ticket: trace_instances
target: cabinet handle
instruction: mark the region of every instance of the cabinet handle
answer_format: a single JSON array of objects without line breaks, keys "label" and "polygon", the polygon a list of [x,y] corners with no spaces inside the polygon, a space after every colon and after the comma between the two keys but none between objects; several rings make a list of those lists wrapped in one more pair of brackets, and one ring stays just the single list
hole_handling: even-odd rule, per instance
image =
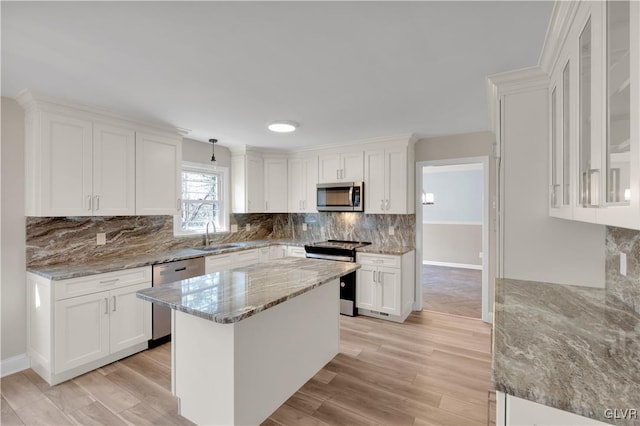
[{"label": "cabinet handle", "polygon": [[343,179],[344,177],[344,169],[340,169],[340,178]]},{"label": "cabinet handle", "polygon": [[92,209],[92,197],[89,195],[87,195],[87,202],[88,206],[87,210],[91,211]]},{"label": "cabinet handle", "polygon": [[105,306],[105,310],[104,314],[107,315],[108,315],[108,307],[109,303],[108,298],[104,298]]},{"label": "cabinet handle", "polygon": [[177,201],[176,207],[178,212],[180,212],[182,210],[181,205],[181,198],[178,198]]},{"label": "cabinet handle", "polygon": [[336,171],[336,178],[339,179],[340,179],[340,171],[338,168]]},{"label": "cabinet handle", "polygon": [[306,210],[306,200],[303,200],[303,210]]},{"label": "cabinet handle", "polygon": [[269,208],[268,205],[268,201],[265,202],[266,210],[270,209]]},{"label": "cabinet handle", "polygon": [[103,285],[104,284],[111,284],[116,282],[119,281],[119,278],[116,278],[114,279],[99,281],[99,284]]},{"label": "cabinet handle", "polygon": [[384,210],[384,200],[381,200],[380,209],[383,210]]},{"label": "cabinet handle", "polygon": [[100,199],[99,195],[96,195],[95,198],[95,209],[96,211],[100,209],[100,202],[99,204]]},{"label": "cabinet handle", "polygon": [[113,312],[116,312],[116,296],[114,296],[116,295],[112,296],[113,300]]},{"label": "cabinet handle", "polygon": [[389,199],[385,200],[385,210],[389,210],[389,200],[387,200]]}]

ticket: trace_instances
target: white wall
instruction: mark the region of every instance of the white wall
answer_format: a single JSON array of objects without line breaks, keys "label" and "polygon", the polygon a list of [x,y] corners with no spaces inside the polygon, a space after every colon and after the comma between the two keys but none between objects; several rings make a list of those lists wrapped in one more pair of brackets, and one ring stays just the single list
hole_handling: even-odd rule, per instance
[{"label": "white wall", "polygon": [[22,355],[26,352],[26,311],[25,240],[24,193],[24,112],[14,99],[2,97],[1,104],[1,192],[2,196],[1,217],[1,282],[1,351],[0,355],[2,360]]},{"label": "white wall", "polygon": [[[212,149],[211,143],[206,143],[187,138],[183,139],[182,151],[183,161],[202,163],[210,164]],[[231,167],[231,151],[226,147],[216,143],[215,147],[216,165],[223,167]]]},{"label": "white wall", "polygon": [[565,284],[604,287],[605,245],[605,227],[603,226],[551,218],[548,214],[548,136],[547,93],[543,88],[534,91],[506,94],[503,100],[504,115],[503,120],[502,154],[503,170],[503,250],[502,269],[504,278],[518,279]]},{"label": "white wall", "polygon": [[442,223],[438,224],[423,223],[423,263],[442,264],[452,264],[444,266],[472,267],[470,265],[478,268],[482,268],[482,259],[478,256],[482,250],[482,223],[477,225],[469,224],[446,224]]}]

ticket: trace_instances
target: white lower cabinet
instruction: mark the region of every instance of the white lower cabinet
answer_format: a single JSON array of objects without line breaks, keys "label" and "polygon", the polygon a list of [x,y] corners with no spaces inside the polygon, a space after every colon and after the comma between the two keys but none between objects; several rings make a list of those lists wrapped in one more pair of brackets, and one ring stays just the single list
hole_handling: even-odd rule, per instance
[{"label": "white lower cabinet", "polygon": [[356,305],[360,314],[399,322],[403,322],[412,310],[414,299],[414,251],[401,255],[384,255],[365,253],[358,253],[356,260],[362,267],[357,271],[356,290]]},{"label": "white lower cabinet", "polygon": [[256,264],[261,262],[261,249],[251,249],[247,250],[209,256],[205,258],[205,272],[208,274],[228,269]]},{"label": "white lower cabinet", "polygon": [[606,425],[606,423],[565,411],[530,401],[500,392],[496,392],[496,426],[519,425],[537,425],[541,426],[545,425],[568,426],[578,425],[587,426],[595,426]]},{"label": "white lower cabinet", "polygon": [[287,246],[287,256],[305,258],[306,256],[306,252],[304,247],[298,246]]},{"label": "white lower cabinet", "polygon": [[270,252],[269,254],[269,258],[271,259],[275,259],[282,258],[287,256],[287,248],[286,246],[278,245],[274,245],[269,247]]},{"label": "white lower cabinet", "polygon": [[28,294],[28,334],[27,351],[31,359],[31,367],[51,385],[67,380],[147,348],[151,333],[151,304],[136,297],[136,291],[151,287],[151,267],[145,267],[66,280],[53,281],[27,272]]}]

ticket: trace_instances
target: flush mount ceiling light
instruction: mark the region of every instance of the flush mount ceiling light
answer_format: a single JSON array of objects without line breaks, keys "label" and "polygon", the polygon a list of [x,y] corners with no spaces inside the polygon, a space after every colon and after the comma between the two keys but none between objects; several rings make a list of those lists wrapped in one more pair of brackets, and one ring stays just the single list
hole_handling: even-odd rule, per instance
[{"label": "flush mount ceiling light", "polygon": [[287,133],[295,131],[299,124],[295,122],[291,121],[274,121],[268,125],[268,130],[279,133]]}]

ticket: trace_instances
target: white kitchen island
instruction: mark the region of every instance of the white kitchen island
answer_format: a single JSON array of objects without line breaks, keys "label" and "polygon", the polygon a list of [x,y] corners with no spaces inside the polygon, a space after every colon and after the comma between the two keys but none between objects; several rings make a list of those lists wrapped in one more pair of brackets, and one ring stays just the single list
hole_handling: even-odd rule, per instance
[{"label": "white kitchen island", "polygon": [[180,414],[198,424],[250,425],[261,423],[339,352],[339,277],[358,269],[358,264],[296,258],[284,258],[272,262],[218,272],[138,292],[138,298],[172,307],[172,391],[179,399]]}]

